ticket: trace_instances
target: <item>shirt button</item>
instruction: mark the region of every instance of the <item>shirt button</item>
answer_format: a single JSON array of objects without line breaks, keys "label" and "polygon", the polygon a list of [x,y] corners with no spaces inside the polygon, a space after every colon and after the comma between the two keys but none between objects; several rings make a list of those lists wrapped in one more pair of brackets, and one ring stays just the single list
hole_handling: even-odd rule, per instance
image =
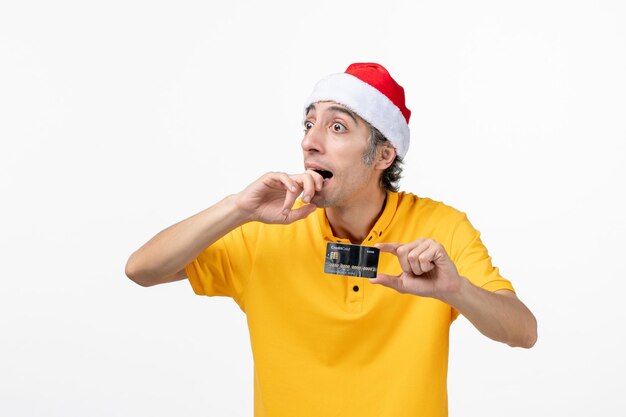
[{"label": "shirt button", "polygon": [[355,285],[354,287],[353,285],[353,290],[354,292],[358,292],[359,290],[359,286]]}]

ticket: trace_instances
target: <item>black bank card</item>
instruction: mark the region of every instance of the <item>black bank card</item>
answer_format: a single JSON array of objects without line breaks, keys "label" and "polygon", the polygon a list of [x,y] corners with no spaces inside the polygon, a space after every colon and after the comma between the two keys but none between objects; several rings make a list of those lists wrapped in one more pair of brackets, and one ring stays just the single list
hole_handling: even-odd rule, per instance
[{"label": "black bank card", "polygon": [[366,278],[372,278],[376,277],[380,252],[378,248],[367,246],[329,242],[327,243],[324,273]]}]

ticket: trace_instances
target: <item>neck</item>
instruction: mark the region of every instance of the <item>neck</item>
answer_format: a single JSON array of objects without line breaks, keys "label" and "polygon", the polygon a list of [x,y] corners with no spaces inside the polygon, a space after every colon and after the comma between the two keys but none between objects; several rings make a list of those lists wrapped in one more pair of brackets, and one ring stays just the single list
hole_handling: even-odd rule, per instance
[{"label": "neck", "polygon": [[376,193],[369,194],[367,198],[347,205],[330,207],[326,209],[326,215],[334,235],[339,238],[349,239],[351,243],[359,244],[363,242],[380,216],[384,209],[386,197],[386,193],[383,189],[378,188]]}]

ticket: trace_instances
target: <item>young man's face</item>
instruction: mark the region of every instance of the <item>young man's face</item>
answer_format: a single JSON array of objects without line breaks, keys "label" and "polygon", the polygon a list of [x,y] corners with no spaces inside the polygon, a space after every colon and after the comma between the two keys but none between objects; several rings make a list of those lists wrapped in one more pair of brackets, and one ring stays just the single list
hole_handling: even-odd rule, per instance
[{"label": "young man's face", "polygon": [[334,102],[317,102],[310,106],[304,122],[305,133],[301,145],[303,149],[305,168],[315,170],[326,178],[322,190],[315,195],[312,202],[319,207],[344,206],[353,203],[357,203],[363,198],[367,199],[372,197],[372,193],[382,192],[379,185],[379,178],[381,171],[376,169],[377,163],[366,164],[363,157],[369,146],[369,128],[365,121],[345,107]]}]

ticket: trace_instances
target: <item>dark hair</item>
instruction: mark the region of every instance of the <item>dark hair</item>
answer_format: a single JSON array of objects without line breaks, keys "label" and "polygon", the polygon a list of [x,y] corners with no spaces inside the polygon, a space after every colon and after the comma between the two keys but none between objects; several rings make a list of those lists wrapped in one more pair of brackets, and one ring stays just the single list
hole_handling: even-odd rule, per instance
[{"label": "dark hair", "polygon": [[[399,187],[399,181],[401,177],[403,159],[397,154],[395,158],[390,166],[385,169],[380,177],[380,187],[386,191],[398,191]],[[363,161],[368,165],[372,164],[376,156],[377,149],[382,145],[388,144],[391,145],[390,143],[380,131],[370,124],[366,122],[369,128],[370,133],[369,138],[369,147],[363,155]]]}]

